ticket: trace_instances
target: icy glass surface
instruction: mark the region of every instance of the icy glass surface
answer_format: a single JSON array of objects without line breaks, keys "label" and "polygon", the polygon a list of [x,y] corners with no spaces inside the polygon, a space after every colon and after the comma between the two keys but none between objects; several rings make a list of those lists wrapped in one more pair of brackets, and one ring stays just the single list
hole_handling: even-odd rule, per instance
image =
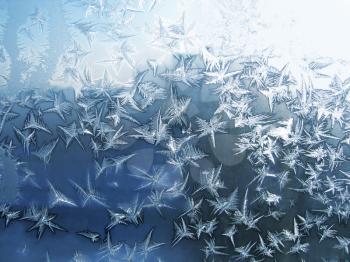
[{"label": "icy glass surface", "polygon": [[350,2],[344,0],[93,0],[0,0],[0,261],[124,261],[128,262],[271,261],[349,261],[350,177],[350,103],[350,38],[348,33]]}]

